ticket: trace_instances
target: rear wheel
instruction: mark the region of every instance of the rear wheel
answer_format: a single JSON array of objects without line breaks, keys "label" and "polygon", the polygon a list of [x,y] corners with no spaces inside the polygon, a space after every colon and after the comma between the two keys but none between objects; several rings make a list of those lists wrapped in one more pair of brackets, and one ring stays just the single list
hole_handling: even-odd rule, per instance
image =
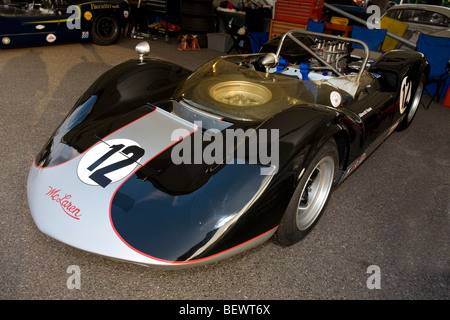
[{"label": "rear wheel", "polygon": [[336,175],[338,160],[338,153],[336,143],[331,138],[319,151],[313,159],[310,165],[303,173],[278,228],[276,238],[281,245],[291,245],[303,239],[314,227],[324,210],[328,201]]},{"label": "rear wheel", "polygon": [[415,116],[421,100],[426,81],[426,77],[423,73],[420,78],[420,81],[415,91],[410,100],[409,104],[406,108],[405,113],[406,113],[403,119],[399,125],[397,129],[398,129],[398,131],[404,130],[409,127],[413,120]]},{"label": "rear wheel", "polygon": [[120,35],[120,25],[118,20],[116,17],[109,15],[105,15],[95,18],[92,29],[92,39],[95,44],[102,45],[110,45],[115,43],[118,39]]}]

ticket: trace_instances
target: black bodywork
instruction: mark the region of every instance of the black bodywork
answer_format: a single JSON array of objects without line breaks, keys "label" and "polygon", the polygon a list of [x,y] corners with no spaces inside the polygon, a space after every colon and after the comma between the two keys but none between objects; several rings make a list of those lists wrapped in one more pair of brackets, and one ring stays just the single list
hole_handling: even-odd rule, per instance
[{"label": "black bodywork", "polygon": [[[218,219],[233,212],[241,210],[240,206],[250,199],[263,178],[259,175],[259,165],[195,164],[174,165],[171,159],[171,152],[175,145],[165,150],[138,170],[121,185],[111,202],[111,222],[122,239],[139,252],[157,259],[176,262],[195,261],[211,257],[277,228],[296,187],[300,173],[307,166],[324,143],[333,138],[338,148],[339,158],[339,171],[334,186],[338,185],[395,129],[400,128],[405,114],[399,113],[399,97],[402,79],[408,77],[412,80],[414,92],[422,74],[427,75],[428,64],[422,55],[411,51],[393,51],[385,54],[370,66],[369,72],[377,78],[378,88],[357,101],[351,101],[342,107],[336,108],[323,104],[294,105],[262,121],[239,121],[239,119],[224,117],[220,120],[231,124],[230,128],[279,129],[279,164],[278,169],[263,192],[228,230],[205,248],[206,243],[216,236]],[[36,165],[42,168],[55,166],[84,152],[101,138],[159,107],[172,114],[183,97],[176,91],[192,73],[186,69],[170,63],[154,59],[146,59],[142,64],[137,60],[125,62],[102,75],[79,100],[70,114],[78,113],[83,114],[70,126],[63,126],[55,134],[36,159]],[[80,110],[92,96],[96,96],[96,103],[86,112]],[[159,134],[150,130],[149,135]]]},{"label": "black bodywork", "polygon": [[127,27],[129,11],[129,3],[124,0],[44,0],[40,1],[21,1],[0,5],[0,48],[6,48],[54,44],[72,42],[91,41],[101,45],[109,45],[117,41],[122,31]]}]

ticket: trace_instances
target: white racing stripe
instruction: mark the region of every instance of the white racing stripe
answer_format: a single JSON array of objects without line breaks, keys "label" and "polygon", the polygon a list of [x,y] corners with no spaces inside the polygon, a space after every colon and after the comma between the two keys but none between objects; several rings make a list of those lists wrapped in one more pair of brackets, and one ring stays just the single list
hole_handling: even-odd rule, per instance
[{"label": "white racing stripe", "polygon": [[[109,214],[111,199],[121,184],[139,168],[136,164],[129,172],[119,179],[108,183],[103,187],[94,183],[89,184],[82,181],[77,174],[78,165],[86,156],[93,167],[96,159],[90,153],[94,151],[96,146],[109,141],[124,141],[116,139],[124,139],[134,142],[146,152],[138,159],[141,164],[146,163],[177,142],[171,140],[173,130],[182,129],[192,133],[197,129],[195,125],[158,108],[156,110],[144,116],[116,131],[104,138],[84,154],[60,165],[47,168],[38,168],[33,164],[28,179],[28,200],[32,216],[39,229],[46,234],[60,241],[83,250],[115,258],[147,264],[167,264],[160,261],[149,258],[129,248],[116,234],[111,224]],[[102,156],[109,157],[102,151],[97,159],[100,164],[91,171],[93,172],[105,167]],[[127,147],[123,146],[122,151]]]}]

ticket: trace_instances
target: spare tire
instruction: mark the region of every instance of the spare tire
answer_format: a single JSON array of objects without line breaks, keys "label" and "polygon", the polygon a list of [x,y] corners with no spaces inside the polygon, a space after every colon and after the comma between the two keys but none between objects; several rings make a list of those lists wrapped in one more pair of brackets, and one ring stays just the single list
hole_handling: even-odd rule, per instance
[{"label": "spare tire", "polygon": [[187,94],[188,97],[201,105],[211,107],[211,112],[217,113],[218,112],[224,116],[234,118],[253,121],[261,121],[285,109],[289,105],[287,93],[278,85],[271,83],[265,83],[240,75],[233,74],[213,77],[203,80],[193,88],[192,92]]}]

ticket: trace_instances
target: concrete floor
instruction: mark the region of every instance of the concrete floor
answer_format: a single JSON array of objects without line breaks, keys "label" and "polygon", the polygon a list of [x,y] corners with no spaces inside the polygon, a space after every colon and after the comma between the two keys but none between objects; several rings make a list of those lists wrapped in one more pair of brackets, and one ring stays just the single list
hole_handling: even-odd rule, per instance
[{"label": "concrete floor", "polygon": [[[315,229],[304,241],[288,248],[282,248],[270,242],[248,252],[212,265],[179,271],[159,271],[141,266],[111,260],[69,247],[45,236],[35,226],[29,212],[26,195],[27,174],[35,156],[82,93],[101,74],[116,64],[137,56],[133,49],[137,40],[123,39],[116,46],[104,47],[87,44],[75,44],[6,50],[0,51],[0,145],[1,149],[0,234],[2,245],[0,256],[0,299],[235,299],[239,300],[254,299],[288,300],[309,299],[449,299],[450,205],[450,109],[433,102],[429,111],[420,108],[414,122],[408,130],[394,134],[334,192],[326,212]],[[178,51],[176,42],[151,41],[152,56],[175,62],[190,69],[194,69],[222,52],[205,49],[198,51]],[[81,273],[81,289],[68,289],[66,284],[68,277],[67,268],[72,265],[79,265]],[[381,289],[367,288],[368,267],[378,265],[381,276]]]}]

